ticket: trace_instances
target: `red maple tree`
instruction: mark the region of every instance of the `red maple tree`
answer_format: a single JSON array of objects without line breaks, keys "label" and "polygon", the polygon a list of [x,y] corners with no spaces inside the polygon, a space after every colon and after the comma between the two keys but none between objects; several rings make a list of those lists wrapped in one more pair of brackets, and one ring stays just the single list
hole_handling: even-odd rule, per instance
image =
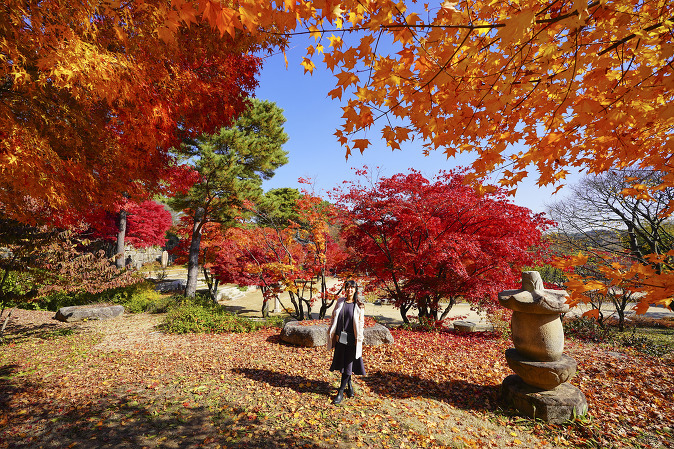
[{"label": "red maple tree", "polygon": [[[140,203],[129,202],[122,207],[127,213],[127,225],[125,241],[137,248],[144,248],[152,246],[163,246],[166,242],[166,233],[172,225],[172,215],[166,210],[164,206],[151,200],[147,200]],[[92,238],[112,242],[116,240],[118,231],[117,214],[99,210],[91,215],[88,220],[91,224],[90,232]]]},{"label": "red maple tree", "polygon": [[[263,295],[262,314],[267,316],[270,300],[277,298],[284,291],[297,291],[296,281],[304,277],[302,265],[306,255],[302,244],[295,239],[295,234],[291,228],[281,229],[269,227],[235,227],[227,230],[220,249],[212,266],[214,276],[223,283],[233,283],[238,285],[255,286],[259,287]],[[301,318],[304,314],[301,302],[298,304],[294,301]]]},{"label": "red maple tree", "polygon": [[[439,300],[450,300],[450,306],[460,297],[483,309],[494,309],[496,292],[518,285],[521,266],[534,264],[539,255],[535,248],[541,244],[541,232],[553,223],[540,214],[534,215],[530,210],[510,203],[501,189],[479,197],[473,188],[463,184],[464,176],[460,171],[442,172],[430,181],[416,171],[378,180],[367,187],[354,181],[332,193],[342,211],[343,234],[351,254],[349,261],[354,270],[367,277],[369,286],[383,289],[401,311],[402,319],[408,323],[407,311],[417,307],[420,317],[438,317]],[[364,170],[358,174],[368,177],[368,172]]]},{"label": "red maple tree", "polygon": [[[227,230],[221,243],[215,260],[211,266],[215,277],[221,281],[241,285],[255,285],[261,289],[264,299],[262,311],[264,316],[267,312],[270,299],[277,299],[282,292],[287,292],[294,310],[293,316],[301,320],[311,317],[311,308],[316,301],[320,300],[319,318],[323,318],[334,299],[334,293],[327,285],[326,278],[346,257],[338,234],[331,226],[335,218],[333,206],[312,193],[304,192],[295,200],[296,217],[300,217],[299,222],[291,222],[283,228],[272,220],[265,220],[261,213],[259,223],[267,225],[238,227]],[[257,210],[255,205],[248,203],[249,210]]]}]

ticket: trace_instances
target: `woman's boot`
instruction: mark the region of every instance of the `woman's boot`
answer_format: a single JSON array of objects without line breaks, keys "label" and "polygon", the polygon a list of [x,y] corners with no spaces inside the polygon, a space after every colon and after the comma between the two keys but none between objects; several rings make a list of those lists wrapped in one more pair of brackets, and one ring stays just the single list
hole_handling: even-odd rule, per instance
[{"label": "woman's boot", "polygon": [[348,398],[352,398],[355,396],[355,392],[353,388],[352,383],[351,376],[349,376],[347,383],[347,387],[345,391]]},{"label": "woman's boot", "polygon": [[345,374],[342,374],[341,382],[340,385],[337,396],[333,399],[333,404],[338,404],[342,402],[345,389],[346,389],[347,383],[350,376]]}]

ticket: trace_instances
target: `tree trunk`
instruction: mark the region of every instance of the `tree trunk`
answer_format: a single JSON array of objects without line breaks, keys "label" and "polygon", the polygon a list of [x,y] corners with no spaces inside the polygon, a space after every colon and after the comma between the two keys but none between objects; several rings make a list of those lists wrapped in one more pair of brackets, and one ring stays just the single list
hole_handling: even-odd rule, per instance
[{"label": "tree trunk", "polygon": [[326,271],[322,270],[320,275],[320,288],[321,304],[319,309],[318,320],[324,319],[327,312],[329,300],[327,294],[327,287],[325,277],[325,272]]},{"label": "tree trunk", "polygon": [[116,248],[116,266],[120,269],[124,268],[125,264],[125,238],[127,223],[127,212],[124,210],[120,210],[118,217],[118,228]]},{"label": "tree trunk", "polygon": [[301,304],[298,305],[298,303],[295,299],[295,295],[292,291],[288,291],[289,296],[292,304],[295,310],[295,315],[290,315],[294,318],[298,320],[302,320],[301,308]]},{"label": "tree trunk", "polygon": [[198,207],[195,212],[193,228],[189,252],[188,265],[187,282],[185,292],[185,296],[194,298],[196,295],[196,289],[199,270],[199,260],[200,244],[203,228],[205,211],[203,207]]},{"label": "tree trunk", "polygon": [[204,266],[202,270],[203,272],[205,281],[208,287],[209,295],[212,301],[217,304],[217,292],[219,284],[219,280],[213,276],[209,274],[209,270]]},{"label": "tree trunk", "polygon": [[1,328],[0,329],[0,339],[1,341],[4,337],[4,335],[5,329],[11,316],[13,311],[14,311],[14,308],[12,308],[9,312],[5,319],[3,324]]},{"label": "tree trunk", "polygon": [[448,305],[443,312],[440,317],[440,321],[444,320],[447,316],[453,307],[456,303],[456,298],[453,296],[451,297]]},{"label": "tree trunk", "polygon": [[312,319],[311,308],[311,302],[310,300],[302,299],[301,300],[305,302],[306,308],[306,319],[310,320]]},{"label": "tree trunk", "polygon": [[271,298],[268,298],[267,292],[265,288],[265,287],[262,288],[263,302],[261,312],[263,318],[265,318],[269,317],[269,305],[271,302]]},{"label": "tree trunk", "polygon": [[405,324],[409,324],[409,320],[407,317],[407,313],[411,307],[411,305],[409,306],[401,305],[400,310],[402,319]]}]

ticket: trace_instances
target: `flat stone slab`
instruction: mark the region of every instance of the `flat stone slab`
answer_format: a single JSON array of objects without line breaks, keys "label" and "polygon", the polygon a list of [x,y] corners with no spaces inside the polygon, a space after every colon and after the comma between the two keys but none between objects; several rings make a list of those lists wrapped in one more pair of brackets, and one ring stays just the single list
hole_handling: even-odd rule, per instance
[{"label": "flat stone slab", "polygon": [[567,383],[562,384],[552,390],[544,390],[528,385],[517,375],[512,375],[505,378],[501,386],[501,397],[506,406],[514,408],[524,416],[540,419],[546,422],[556,424],[562,423],[577,416],[584,416],[588,410],[587,401],[584,394],[576,387]]},{"label": "flat stone slab", "polygon": [[477,329],[477,324],[473,322],[469,321],[455,321],[453,324],[455,330],[460,333],[466,333],[473,332]]},{"label": "flat stone slab", "polygon": [[158,282],[155,286],[155,290],[163,293],[172,292],[184,291],[187,281],[184,279],[179,279],[175,280],[167,280]]},{"label": "flat stone slab", "polygon": [[101,320],[114,318],[123,314],[124,312],[124,307],[120,305],[114,305],[112,306],[75,306],[63,307],[58,310],[54,318],[60,321],[67,322],[73,322],[87,320]]},{"label": "flat stone slab", "polygon": [[[289,321],[284,327],[281,332],[281,340],[290,344],[307,347],[314,347],[327,345],[328,324],[305,325],[298,321]],[[382,344],[390,344],[395,341],[388,328],[379,324],[364,329],[364,337],[363,344],[374,346]]]}]

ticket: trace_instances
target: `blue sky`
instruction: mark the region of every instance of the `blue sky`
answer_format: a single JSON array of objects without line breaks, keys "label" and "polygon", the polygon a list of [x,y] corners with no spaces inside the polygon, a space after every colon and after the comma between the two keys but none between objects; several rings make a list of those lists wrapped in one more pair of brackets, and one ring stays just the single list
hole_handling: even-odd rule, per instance
[{"label": "blue sky", "polygon": [[[368,133],[367,137],[372,143],[362,156],[357,152],[345,160],[345,153],[333,134],[341,123],[341,102],[330,98],[327,94],[334,86],[336,81],[331,73],[317,57],[314,62],[317,66],[312,75],[306,73],[300,63],[311,40],[296,38],[287,53],[289,66],[286,70],[283,55],[275,55],[266,59],[256,94],[258,98],[275,102],[282,109],[287,120],[285,128],[290,139],[283,148],[288,152],[289,163],[277,170],[275,176],[263,185],[264,189],[283,187],[304,188],[297,180],[301,177],[312,179],[316,193],[321,194],[355,177],[353,169],[366,165],[372,169],[379,167],[381,176],[390,176],[414,168],[429,178],[441,170],[449,170],[458,166],[468,165],[472,160],[470,155],[461,155],[457,158],[447,159],[443,153],[436,152],[428,156],[422,155],[420,142],[407,143],[401,150],[393,151],[381,140],[376,124]],[[553,196],[554,188],[538,188],[535,184],[536,179],[532,176],[521,183],[512,202],[531,209],[535,212],[545,212],[545,204],[562,199],[565,193],[565,188]],[[578,180],[577,176],[570,181]]]}]

